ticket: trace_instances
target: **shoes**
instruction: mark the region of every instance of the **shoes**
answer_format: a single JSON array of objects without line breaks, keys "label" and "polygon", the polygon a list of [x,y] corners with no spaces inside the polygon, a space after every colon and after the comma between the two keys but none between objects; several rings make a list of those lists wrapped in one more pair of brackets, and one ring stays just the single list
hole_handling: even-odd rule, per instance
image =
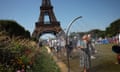
[{"label": "shoes", "polygon": [[91,59],[96,59],[96,57],[95,56],[91,56]]}]

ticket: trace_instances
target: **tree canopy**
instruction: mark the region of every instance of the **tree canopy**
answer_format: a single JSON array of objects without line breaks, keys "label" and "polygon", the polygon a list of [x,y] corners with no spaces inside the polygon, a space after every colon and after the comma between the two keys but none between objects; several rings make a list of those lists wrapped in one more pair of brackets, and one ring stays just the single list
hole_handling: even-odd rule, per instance
[{"label": "tree canopy", "polygon": [[94,38],[99,37],[111,37],[117,35],[119,32],[120,34],[120,19],[118,19],[113,22],[107,27],[106,28],[105,30],[95,29],[91,30],[87,32],[79,32],[75,33],[75,32],[70,33],[70,37],[73,37],[78,34],[79,36],[83,36],[85,34],[89,34],[89,33],[93,35]]},{"label": "tree canopy", "polygon": [[3,31],[8,35],[11,37],[14,36],[19,36],[27,38],[30,38],[30,32],[24,29],[24,27],[23,27],[15,21],[9,20],[0,20],[0,32]]},{"label": "tree canopy", "polygon": [[106,28],[106,32],[107,36],[114,36],[120,32],[120,19],[117,20],[111,23],[109,27]]}]

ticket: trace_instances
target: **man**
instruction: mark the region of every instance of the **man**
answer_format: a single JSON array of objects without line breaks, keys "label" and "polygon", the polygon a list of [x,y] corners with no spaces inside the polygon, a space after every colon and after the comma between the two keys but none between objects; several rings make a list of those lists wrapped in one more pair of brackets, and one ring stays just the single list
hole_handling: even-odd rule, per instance
[{"label": "man", "polygon": [[88,43],[90,51],[91,57],[91,59],[95,59],[97,57],[94,56],[97,51],[95,49],[95,41],[92,39],[91,34],[88,34]]},{"label": "man", "polygon": [[120,32],[118,36],[119,42],[118,42],[120,46]]},{"label": "man", "polygon": [[73,48],[78,48],[76,47],[77,45],[77,37],[75,35],[74,38],[72,40],[72,44]]}]

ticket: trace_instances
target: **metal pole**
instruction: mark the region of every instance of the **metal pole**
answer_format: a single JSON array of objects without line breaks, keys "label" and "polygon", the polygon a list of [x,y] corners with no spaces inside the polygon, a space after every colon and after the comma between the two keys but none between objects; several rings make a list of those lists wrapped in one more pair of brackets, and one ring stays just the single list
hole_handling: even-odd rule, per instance
[{"label": "metal pole", "polygon": [[68,72],[70,72],[70,67],[69,54],[68,44],[69,45],[68,39],[68,35],[70,28],[75,21],[81,18],[82,18],[82,16],[78,16],[80,17],[77,17],[71,21],[66,30],[66,44],[67,52],[67,56],[68,68]]}]

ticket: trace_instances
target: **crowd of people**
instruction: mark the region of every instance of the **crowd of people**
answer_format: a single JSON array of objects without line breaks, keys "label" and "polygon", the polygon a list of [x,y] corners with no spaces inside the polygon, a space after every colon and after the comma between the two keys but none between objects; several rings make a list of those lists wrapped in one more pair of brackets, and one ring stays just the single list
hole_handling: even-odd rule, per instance
[{"label": "crowd of people", "polygon": [[50,39],[46,42],[48,42],[48,45],[52,52],[57,54],[58,58],[59,57],[64,54],[65,56],[65,50],[66,52],[65,47],[66,43],[65,39],[61,37],[62,38],[54,39]]},{"label": "crowd of people", "polygon": [[65,52],[68,52],[69,56],[70,59],[72,57],[72,53],[74,49],[81,51],[80,52],[80,66],[84,68],[84,72],[89,72],[89,70],[91,63],[91,59],[95,59],[96,58],[95,55],[96,51],[97,52],[95,48],[95,42],[96,41],[92,40],[91,34],[85,34],[87,35],[82,36],[84,37],[78,38],[76,36],[71,39],[68,40],[69,42],[67,45],[66,42],[65,38],[62,37],[57,39],[50,39],[47,41],[48,45],[52,52],[56,53],[58,58],[62,56],[66,56],[68,54]]},{"label": "crowd of people", "polygon": [[[68,54],[65,52],[68,52],[69,56],[70,59],[72,57],[72,53],[74,49],[79,50],[80,54],[79,53],[80,59],[80,67],[84,68],[83,69],[83,72],[88,72],[90,71],[91,63],[91,59],[96,59],[95,55],[97,52],[96,48],[95,47],[96,42],[95,39],[93,39],[91,34],[86,34],[84,35],[80,38],[76,37],[76,36],[71,39],[68,40],[69,44],[66,44],[66,39],[63,37],[62,37],[55,39],[50,39],[47,41],[47,45],[48,45],[52,52],[56,53],[58,58],[62,56],[66,56]],[[116,44],[117,42],[119,46],[120,44],[120,33],[118,37],[117,36],[117,40]],[[119,57],[120,57],[120,56],[118,53]]]},{"label": "crowd of people", "polygon": [[97,39],[96,43],[101,44],[110,44],[108,43],[115,44],[120,43],[120,39],[119,34],[117,35],[112,37],[108,37],[102,38],[103,37],[98,38],[98,41]]}]

